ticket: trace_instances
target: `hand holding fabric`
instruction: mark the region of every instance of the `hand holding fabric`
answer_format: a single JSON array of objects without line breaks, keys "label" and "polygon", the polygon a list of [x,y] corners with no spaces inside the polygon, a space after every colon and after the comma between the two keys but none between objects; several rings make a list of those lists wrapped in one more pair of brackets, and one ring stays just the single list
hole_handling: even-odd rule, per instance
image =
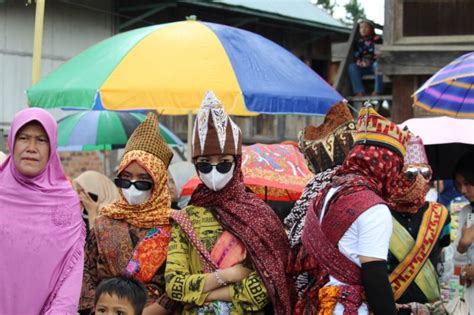
[{"label": "hand holding fabric", "polygon": [[222,272],[224,279],[227,283],[236,283],[241,281],[247,277],[247,276],[253,271],[248,268],[244,267],[244,265],[242,264],[237,264],[232,267],[227,268],[222,270]]},{"label": "hand holding fabric", "polygon": [[243,264],[237,264],[237,265],[227,268],[223,270],[224,278],[227,283],[236,283],[241,281],[247,277],[253,271],[246,267],[245,268]]},{"label": "hand holding fabric", "polygon": [[98,202],[96,202],[90,197],[88,193],[87,193],[83,190],[78,190],[78,192],[79,198],[84,208],[88,211],[89,215],[97,214],[98,210]]}]

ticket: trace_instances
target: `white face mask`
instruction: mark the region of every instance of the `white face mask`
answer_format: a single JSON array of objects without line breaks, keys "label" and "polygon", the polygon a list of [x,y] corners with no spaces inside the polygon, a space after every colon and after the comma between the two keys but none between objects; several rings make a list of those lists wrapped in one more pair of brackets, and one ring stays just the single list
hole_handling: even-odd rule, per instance
[{"label": "white face mask", "polygon": [[151,189],[145,191],[137,190],[135,186],[133,185],[127,189],[123,188],[121,189],[124,196],[127,201],[130,205],[138,205],[143,203],[147,201],[151,193]]},{"label": "white face mask", "polygon": [[225,187],[228,182],[232,179],[235,165],[235,163],[234,163],[231,168],[228,172],[223,174],[217,171],[216,167],[213,167],[211,172],[206,174],[202,173],[199,172],[199,176],[203,183],[210,189],[214,191],[218,191]]}]

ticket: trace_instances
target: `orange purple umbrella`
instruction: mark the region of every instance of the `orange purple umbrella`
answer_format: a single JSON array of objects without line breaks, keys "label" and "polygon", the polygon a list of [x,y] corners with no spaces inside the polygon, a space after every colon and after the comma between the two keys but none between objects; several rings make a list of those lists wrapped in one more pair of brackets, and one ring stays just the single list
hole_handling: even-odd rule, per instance
[{"label": "orange purple umbrella", "polygon": [[426,110],[443,114],[459,118],[474,118],[474,51],[460,57],[444,67],[435,74],[427,81],[423,85],[414,95],[414,105],[424,108]]}]

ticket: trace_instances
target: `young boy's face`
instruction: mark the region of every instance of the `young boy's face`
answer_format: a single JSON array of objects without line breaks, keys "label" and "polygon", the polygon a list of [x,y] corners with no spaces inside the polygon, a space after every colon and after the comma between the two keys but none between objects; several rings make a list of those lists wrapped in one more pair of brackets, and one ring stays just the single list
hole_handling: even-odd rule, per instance
[{"label": "young boy's face", "polygon": [[95,310],[95,314],[100,315],[106,314],[107,315],[135,315],[133,305],[126,299],[121,299],[114,295],[110,295],[104,292],[99,298],[96,305]]}]

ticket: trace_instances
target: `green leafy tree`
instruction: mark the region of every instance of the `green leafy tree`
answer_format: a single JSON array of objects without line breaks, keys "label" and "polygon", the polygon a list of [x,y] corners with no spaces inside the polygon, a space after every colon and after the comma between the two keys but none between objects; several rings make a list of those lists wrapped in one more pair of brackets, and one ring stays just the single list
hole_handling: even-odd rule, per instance
[{"label": "green leafy tree", "polygon": [[344,7],[346,11],[346,16],[344,22],[350,25],[351,25],[356,21],[361,18],[365,18],[366,17],[364,9],[361,5],[361,3],[357,0],[349,0],[349,2],[348,3],[344,5]]},{"label": "green leafy tree", "polygon": [[318,0],[312,2],[314,3],[325,10],[331,15],[335,14],[334,13],[335,3],[331,0]]}]

